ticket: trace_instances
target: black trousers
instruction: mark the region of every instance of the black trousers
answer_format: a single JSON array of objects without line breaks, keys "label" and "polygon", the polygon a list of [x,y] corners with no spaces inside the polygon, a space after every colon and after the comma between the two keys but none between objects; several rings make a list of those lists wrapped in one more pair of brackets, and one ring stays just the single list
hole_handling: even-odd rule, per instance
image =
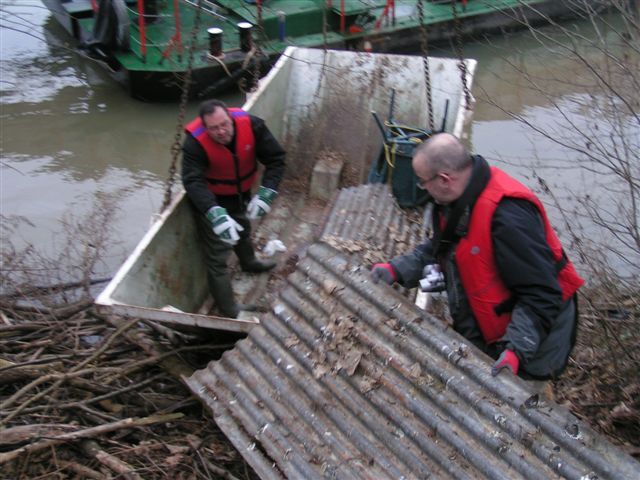
[{"label": "black trousers", "polygon": [[204,247],[204,252],[208,275],[214,277],[226,275],[228,266],[228,260],[232,250],[235,250],[241,263],[245,263],[254,257],[254,252],[251,237],[251,223],[246,214],[246,202],[243,201],[241,207],[237,207],[238,201],[237,197],[234,197],[235,202],[227,202],[231,208],[227,208],[221,201],[220,206],[224,207],[232,218],[242,226],[244,230],[239,233],[240,239],[236,245],[232,246],[222,241],[213,231],[212,225],[207,218],[192,206],[192,210],[195,217],[198,231]]},{"label": "black trousers", "polygon": [[246,215],[246,206],[249,200],[235,196],[230,199],[218,198],[219,205],[227,209],[227,213],[245,229],[239,233],[239,241],[234,247],[222,241],[213,231],[213,227],[207,218],[192,205],[192,210],[202,244],[206,265],[209,290],[221,315],[231,318],[236,318],[239,312],[239,306],[236,302],[228,269],[228,262],[231,251],[235,251],[241,266],[249,264],[256,258],[251,240],[251,224]]}]

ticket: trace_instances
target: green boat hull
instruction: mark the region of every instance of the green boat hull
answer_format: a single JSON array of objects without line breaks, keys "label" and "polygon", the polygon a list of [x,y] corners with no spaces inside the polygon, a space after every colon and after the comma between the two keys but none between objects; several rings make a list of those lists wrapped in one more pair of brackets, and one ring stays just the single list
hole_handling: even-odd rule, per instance
[{"label": "green boat hull", "polygon": [[[89,0],[44,0],[57,19],[89,54],[102,60],[134,98],[149,101],[175,101],[181,97],[187,73],[192,73],[188,96],[193,99],[210,97],[231,89],[250,89],[257,79],[266,73],[287,46],[352,50],[390,53],[418,51],[424,31],[430,44],[448,41],[459,35],[465,37],[521,27],[524,21],[532,23],[577,16],[575,2],[558,0],[472,0],[456,4],[455,13],[450,2],[403,0],[263,0],[259,9],[255,0],[222,0],[201,3],[207,7],[198,10],[199,0],[147,0],[140,2],[129,0],[101,0],[97,12]],[[243,21],[252,25],[249,45],[237,26]],[[213,36],[207,31],[215,27],[222,32]],[[422,22],[419,13],[419,3],[423,6]],[[139,4],[144,6],[144,14],[140,15]]]}]

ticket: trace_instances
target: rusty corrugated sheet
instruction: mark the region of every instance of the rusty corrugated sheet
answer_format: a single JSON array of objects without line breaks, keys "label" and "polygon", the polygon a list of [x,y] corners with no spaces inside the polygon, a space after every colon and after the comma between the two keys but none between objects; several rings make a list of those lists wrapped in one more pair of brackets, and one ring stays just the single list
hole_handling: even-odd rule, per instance
[{"label": "rusty corrugated sheet", "polygon": [[233,349],[186,380],[192,390],[210,408],[220,427],[262,479],[404,479],[449,478],[534,479],[567,478],[584,480],[638,478],[640,465],[588,428],[565,409],[541,400],[519,379],[506,374],[490,377],[488,358],[463,342],[462,338],[388,286],[371,284],[367,271],[356,256],[346,256],[321,241],[309,247],[269,314]]}]

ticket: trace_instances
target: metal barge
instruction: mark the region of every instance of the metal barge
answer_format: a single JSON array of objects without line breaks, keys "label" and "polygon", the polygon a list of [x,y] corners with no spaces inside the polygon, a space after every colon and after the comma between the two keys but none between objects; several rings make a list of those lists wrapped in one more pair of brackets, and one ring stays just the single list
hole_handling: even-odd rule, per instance
[{"label": "metal barge", "polygon": [[134,98],[152,101],[174,101],[181,97],[187,74],[190,80],[188,93],[191,98],[210,97],[232,88],[249,90],[288,46],[293,46],[379,52],[416,51],[427,43],[521,27],[527,22],[534,24],[560,18],[574,18],[584,13],[574,0],[470,0],[466,1],[428,0],[106,0],[42,0],[86,54],[103,61],[116,79],[122,83]]}]

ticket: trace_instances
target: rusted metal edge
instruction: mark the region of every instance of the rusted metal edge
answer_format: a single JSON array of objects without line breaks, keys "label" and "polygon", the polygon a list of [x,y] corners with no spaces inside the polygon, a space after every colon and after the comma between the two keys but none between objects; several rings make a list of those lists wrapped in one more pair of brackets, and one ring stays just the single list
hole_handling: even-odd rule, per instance
[{"label": "rusted metal edge", "polygon": [[249,319],[233,319],[231,318],[181,312],[166,311],[161,309],[157,309],[117,303],[112,303],[109,305],[96,303],[95,307],[98,312],[107,315],[116,315],[141,318],[169,324],[173,326],[178,325],[211,329],[217,329],[238,332],[247,333],[254,327],[259,324],[259,320]]}]

